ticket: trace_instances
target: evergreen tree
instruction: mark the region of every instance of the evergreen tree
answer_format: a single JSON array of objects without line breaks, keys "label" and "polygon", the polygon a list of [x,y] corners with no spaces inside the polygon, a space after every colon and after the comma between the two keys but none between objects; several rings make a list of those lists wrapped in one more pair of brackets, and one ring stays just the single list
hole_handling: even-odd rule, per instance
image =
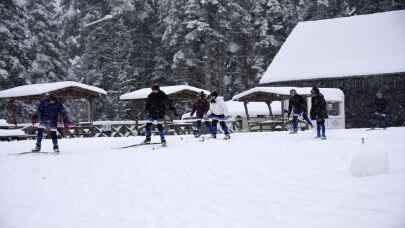
[{"label": "evergreen tree", "polygon": [[64,44],[61,41],[61,28],[58,22],[58,15],[56,11],[56,2],[48,0],[29,0],[26,5],[28,16],[28,25],[31,31],[32,50],[31,54],[34,58],[28,71],[25,79],[28,80],[32,83],[57,81],[66,80],[68,67],[67,56],[63,53],[66,53]]}]

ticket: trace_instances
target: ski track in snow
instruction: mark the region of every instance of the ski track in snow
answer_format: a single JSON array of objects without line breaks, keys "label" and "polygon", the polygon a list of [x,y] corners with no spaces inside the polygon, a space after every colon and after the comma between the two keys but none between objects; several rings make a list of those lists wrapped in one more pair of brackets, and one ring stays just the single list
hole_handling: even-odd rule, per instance
[{"label": "ski track in snow", "polygon": [[[192,136],[167,136],[169,147],[163,148],[158,145],[151,145],[118,150],[113,148],[134,144],[142,141],[143,137],[113,138],[66,139],[60,141],[61,154],[57,156],[36,154],[16,156],[12,155],[33,148],[34,141],[0,142],[0,228],[7,228],[57,228],[158,227],[244,228],[248,227],[309,228],[357,228],[361,227],[374,228],[405,228],[405,128],[390,128],[385,131],[365,131],[365,129],[328,130],[328,141],[315,140],[313,131],[301,132],[297,135],[290,135],[286,132],[233,134],[229,142],[219,139],[200,142]],[[354,154],[361,150],[366,151],[379,150],[389,152],[389,174],[356,178],[350,174],[350,162]],[[51,140],[44,140],[43,151],[51,151]],[[361,137],[365,137],[365,145],[361,144]]]}]

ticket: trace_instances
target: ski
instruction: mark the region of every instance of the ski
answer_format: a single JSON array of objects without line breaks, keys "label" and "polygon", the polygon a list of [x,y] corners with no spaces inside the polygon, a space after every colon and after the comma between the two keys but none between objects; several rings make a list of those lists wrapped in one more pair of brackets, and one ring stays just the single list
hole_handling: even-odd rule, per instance
[{"label": "ski", "polygon": [[366,131],[381,130],[385,130],[388,128],[368,128],[370,129],[366,129]]},{"label": "ski", "polygon": [[34,154],[42,154],[47,155],[45,154],[55,155],[59,155],[59,153],[57,152],[42,152],[36,151],[38,152],[32,151],[28,151],[30,152],[23,152],[15,154],[11,154],[14,155],[19,155]]},{"label": "ski", "polygon": [[162,144],[157,142],[155,143],[140,143],[126,146],[115,148],[113,149],[125,149],[135,147],[150,145],[157,145]]}]

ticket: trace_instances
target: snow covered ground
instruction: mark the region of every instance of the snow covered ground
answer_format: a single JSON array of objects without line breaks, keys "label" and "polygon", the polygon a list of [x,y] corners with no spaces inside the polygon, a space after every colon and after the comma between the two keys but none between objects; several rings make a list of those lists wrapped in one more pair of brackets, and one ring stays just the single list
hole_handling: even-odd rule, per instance
[{"label": "snow covered ground", "polygon": [[[0,142],[0,228],[7,228],[109,228],[113,227],[128,228],[136,227],[149,228],[187,228],[194,227],[209,228],[264,227],[291,228],[401,228],[405,227],[405,128],[391,128],[387,130],[366,131],[362,129],[328,131],[328,141],[313,139],[314,132],[302,132],[297,135],[290,135],[286,132],[233,134],[231,141],[213,140],[198,142],[191,136],[174,136],[168,137],[169,147],[165,148],[150,146],[114,151],[113,147],[131,144],[140,141],[141,137],[119,138],[67,139],[60,142],[62,152],[59,156],[49,155],[32,155],[16,156],[12,154],[29,150],[33,147],[33,141]],[[363,177],[352,176],[350,169],[353,156],[370,153],[387,153],[389,168],[388,174]],[[50,140],[44,141],[44,150],[51,150]]]}]

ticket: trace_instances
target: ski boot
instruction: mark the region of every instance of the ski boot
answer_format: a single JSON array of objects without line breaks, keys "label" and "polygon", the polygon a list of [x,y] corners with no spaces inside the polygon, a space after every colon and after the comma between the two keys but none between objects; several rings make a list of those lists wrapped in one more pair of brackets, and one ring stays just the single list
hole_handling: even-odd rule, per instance
[{"label": "ski boot", "polygon": [[151,138],[148,137],[144,139],[146,140],[143,141],[143,144],[150,144],[151,142]]},{"label": "ski boot", "polygon": [[216,139],[216,137],[217,139],[216,134],[211,134],[210,137],[210,139]]},{"label": "ski boot", "polygon": [[167,145],[167,143],[165,139],[162,139],[161,142],[162,147],[166,147]]},{"label": "ski boot", "polygon": [[321,138],[322,140],[326,140],[328,138],[326,136],[322,136]]},{"label": "ski boot", "polygon": [[60,151],[58,145],[54,145],[53,148],[53,150],[55,153],[59,153]]},{"label": "ski boot", "polygon": [[40,152],[41,151],[41,147],[38,145],[36,145],[34,149],[31,150],[31,152]]},{"label": "ski boot", "polygon": [[224,139],[225,140],[229,140],[231,138],[230,135],[231,134],[225,134]]},{"label": "ski boot", "polygon": [[295,129],[291,131],[290,130],[289,134],[297,134],[298,132],[299,131]]}]

